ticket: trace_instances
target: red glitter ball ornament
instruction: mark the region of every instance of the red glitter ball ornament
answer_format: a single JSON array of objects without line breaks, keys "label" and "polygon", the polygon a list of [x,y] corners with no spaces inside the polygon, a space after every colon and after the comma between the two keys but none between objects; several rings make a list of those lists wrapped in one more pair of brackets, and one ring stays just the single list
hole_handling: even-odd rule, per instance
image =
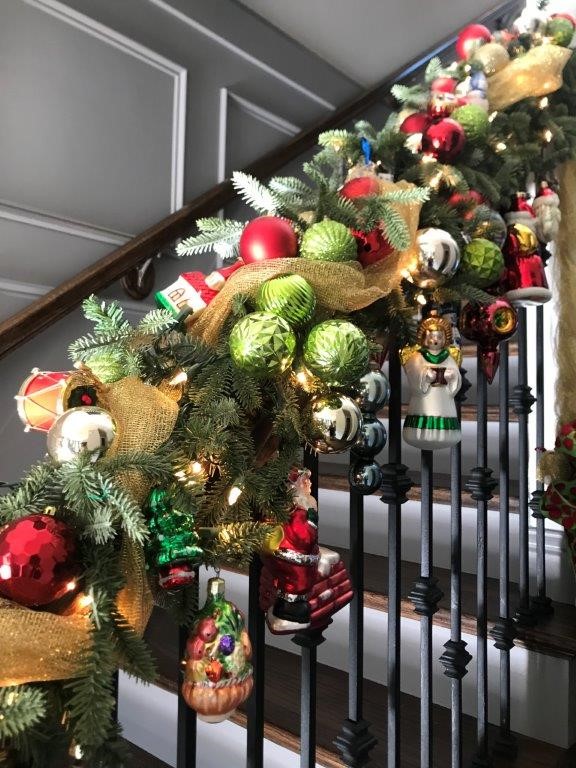
[{"label": "red glitter ball ornament", "polygon": [[361,176],[351,179],[345,183],[340,190],[340,195],[347,199],[353,200],[357,198],[371,196],[380,194],[380,182],[376,176],[366,175],[368,176]]},{"label": "red glitter ball ornament", "polygon": [[245,265],[279,258],[292,258],[298,256],[298,241],[297,236],[289,220],[274,216],[263,216],[250,221],[243,230],[239,243],[239,254]]},{"label": "red glitter ball ornament", "polygon": [[431,122],[430,116],[426,113],[420,113],[416,112],[406,117],[400,126],[399,130],[402,132],[407,134],[422,133],[427,129]]},{"label": "red glitter ball ornament", "polygon": [[0,529],[0,595],[21,605],[29,607],[45,606],[76,588],[76,580],[80,572],[75,536],[71,528],[65,523],[45,514],[33,514],[8,524]]},{"label": "red glitter ball ornament", "polygon": [[463,29],[458,36],[456,44],[456,52],[460,59],[468,59],[477,48],[484,43],[489,43],[492,39],[492,35],[490,31],[486,26],[479,24],[470,24]]},{"label": "red glitter ball ornament", "polygon": [[422,148],[423,152],[432,156],[442,163],[450,163],[458,156],[464,147],[466,140],[465,132],[461,125],[451,118],[444,118],[432,124],[424,131],[422,139]]},{"label": "red glitter ball ornament", "polygon": [[381,231],[380,227],[376,227],[367,233],[361,231],[353,230],[351,231],[357,242],[357,247],[358,261],[365,267],[378,262],[390,255],[394,250],[390,243]]}]

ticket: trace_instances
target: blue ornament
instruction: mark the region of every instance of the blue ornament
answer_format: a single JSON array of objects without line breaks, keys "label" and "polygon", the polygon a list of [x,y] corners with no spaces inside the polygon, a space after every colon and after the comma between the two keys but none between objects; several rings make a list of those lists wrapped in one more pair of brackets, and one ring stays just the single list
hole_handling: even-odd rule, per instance
[{"label": "blue ornament", "polygon": [[363,136],[360,142],[366,165],[368,165],[371,163],[372,151],[372,147],[369,140]]},{"label": "blue ornament", "polygon": [[486,75],[481,71],[477,71],[472,73],[470,77],[470,91],[479,91],[486,95],[488,88],[488,83]]}]

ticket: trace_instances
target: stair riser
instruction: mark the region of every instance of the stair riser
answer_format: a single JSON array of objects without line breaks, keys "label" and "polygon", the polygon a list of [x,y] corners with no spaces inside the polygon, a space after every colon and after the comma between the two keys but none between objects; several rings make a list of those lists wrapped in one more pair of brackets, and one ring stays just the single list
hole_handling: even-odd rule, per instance
[{"label": "stair riser", "polygon": [[[576,596],[576,583],[561,528],[553,523],[548,523],[546,534],[546,546],[547,588],[549,594],[554,600],[573,604]],[[320,489],[320,540],[324,545],[345,548],[349,548],[349,498],[347,492]],[[388,506],[382,503],[376,494],[364,499],[365,549],[368,554],[387,555]],[[411,562],[420,562],[420,502],[410,501],[402,506],[402,559]],[[433,536],[434,540],[434,561],[436,566],[449,569],[451,561],[450,552],[450,507],[438,503],[434,508]],[[476,573],[476,509],[464,508],[462,514],[462,570],[467,573]],[[488,577],[497,578],[499,574],[499,512],[491,509],[488,513]],[[519,517],[516,512],[509,515],[510,535],[510,580],[517,582],[519,573]],[[530,568],[533,592],[535,588],[536,560],[536,528],[530,528]],[[446,591],[450,585],[441,585]]]},{"label": "stair riser", "polygon": [[[512,728],[518,732],[563,747],[568,747],[576,738],[576,722],[570,717],[576,692],[572,684],[574,661],[515,647],[511,652]],[[365,608],[364,674],[367,679],[386,685],[386,659],[387,613]],[[420,692],[420,629],[418,620],[402,619],[401,689],[405,692],[418,697]],[[326,632],[327,641],[318,648],[318,662],[343,670],[348,669],[348,608],[335,615],[333,623]],[[443,651],[443,645],[451,637],[448,629],[434,625],[433,636],[434,650],[433,689],[434,702],[446,707],[450,707],[450,682],[438,660]],[[490,641],[488,658],[490,701],[490,722],[498,723],[499,701],[498,694],[500,653]],[[237,603],[242,610],[247,610],[248,577],[227,572],[227,597]],[[465,713],[475,716],[476,708],[476,673],[474,660],[463,682]],[[287,637],[275,636],[267,632],[267,644],[298,654],[298,647]],[[463,638],[468,644],[468,650],[474,657],[476,652],[476,637],[464,634]],[[555,707],[542,707],[542,701],[555,701]],[[202,573],[201,582],[208,578]],[[364,714],[370,721],[370,712]]]}]

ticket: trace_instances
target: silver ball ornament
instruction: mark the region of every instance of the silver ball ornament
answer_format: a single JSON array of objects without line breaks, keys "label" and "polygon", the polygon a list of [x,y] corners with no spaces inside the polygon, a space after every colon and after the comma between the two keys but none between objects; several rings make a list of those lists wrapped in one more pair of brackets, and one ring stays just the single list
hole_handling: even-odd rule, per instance
[{"label": "silver ball ornament", "polygon": [[382,478],[382,474],[380,466],[377,462],[373,461],[358,460],[351,465],[349,472],[349,482],[351,487],[358,493],[362,495],[368,495],[374,492],[381,486]]},{"label": "silver ball ornament", "polygon": [[354,446],[354,452],[363,457],[370,458],[378,454],[385,447],[387,440],[387,433],[386,428],[383,423],[372,415],[364,415],[362,425],[359,434],[357,443]]},{"label": "silver ball ornament", "polygon": [[417,231],[417,241],[418,255],[416,259],[408,268],[413,282],[420,288],[433,289],[447,282],[457,271],[460,260],[460,253],[457,243],[448,232],[437,228],[427,228]]},{"label": "silver ball ornament", "polygon": [[388,379],[385,374],[378,370],[371,370],[359,380],[359,397],[358,402],[362,411],[367,411],[374,412],[386,405],[389,399],[390,391],[390,387]]},{"label": "silver ball ornament", "polygon": [[115,437],[117,429],[115,422],[111,415],[103,409],[95,406],[73,408],[66,411],[59,416],[50,429],[47,436],[47,447],[50,457],[56,462],[60,464],[74,459],[86,452],[91,453],[91,460],[95,461],[106,453]]},{"label": "silver ball ornament", "polygon": [[349,397],[335,393],[331,395],[314,398],[312,402],[313,433],[308,440],[314,449],[323,454],[328,454],[344,452],[356,443],[362,424],[362,414],[357,404]]}]

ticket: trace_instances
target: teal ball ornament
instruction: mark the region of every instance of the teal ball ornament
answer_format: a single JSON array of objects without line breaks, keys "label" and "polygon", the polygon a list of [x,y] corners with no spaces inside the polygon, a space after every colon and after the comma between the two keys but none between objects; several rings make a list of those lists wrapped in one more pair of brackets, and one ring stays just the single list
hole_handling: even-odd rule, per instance
[{"label": "teal ball ornament", "polygon": [[314,327],[309,333],[304,343],[303,358],[306,367],[326,385],[334,387],[347,387],[357,382],[367,371],[369,363],[369,346],[367,338],[359,328],[349,321],[345,320],[328,320]]},{"label": "teal ball ornament", "polygon": [[229,348],[232,360],[237,367],[247,373],[258,378],[266,378],[278,376],[288,369],[293,361],[296,348],[296,337],[287,321],[275,314],[268,312],[254,312],[241,319],[232,329],[229,340]]},{"label": "teal ball ornament", "polygon": [[301,276],[294,274],[288,274],[267,281],[261,285],[256,298],[256,306],[259,311],[272,313],[278,315],[288,322],[294,328],[298,328],[309,322],[314,313],[316,305],[316,298],[312,286]]}]

